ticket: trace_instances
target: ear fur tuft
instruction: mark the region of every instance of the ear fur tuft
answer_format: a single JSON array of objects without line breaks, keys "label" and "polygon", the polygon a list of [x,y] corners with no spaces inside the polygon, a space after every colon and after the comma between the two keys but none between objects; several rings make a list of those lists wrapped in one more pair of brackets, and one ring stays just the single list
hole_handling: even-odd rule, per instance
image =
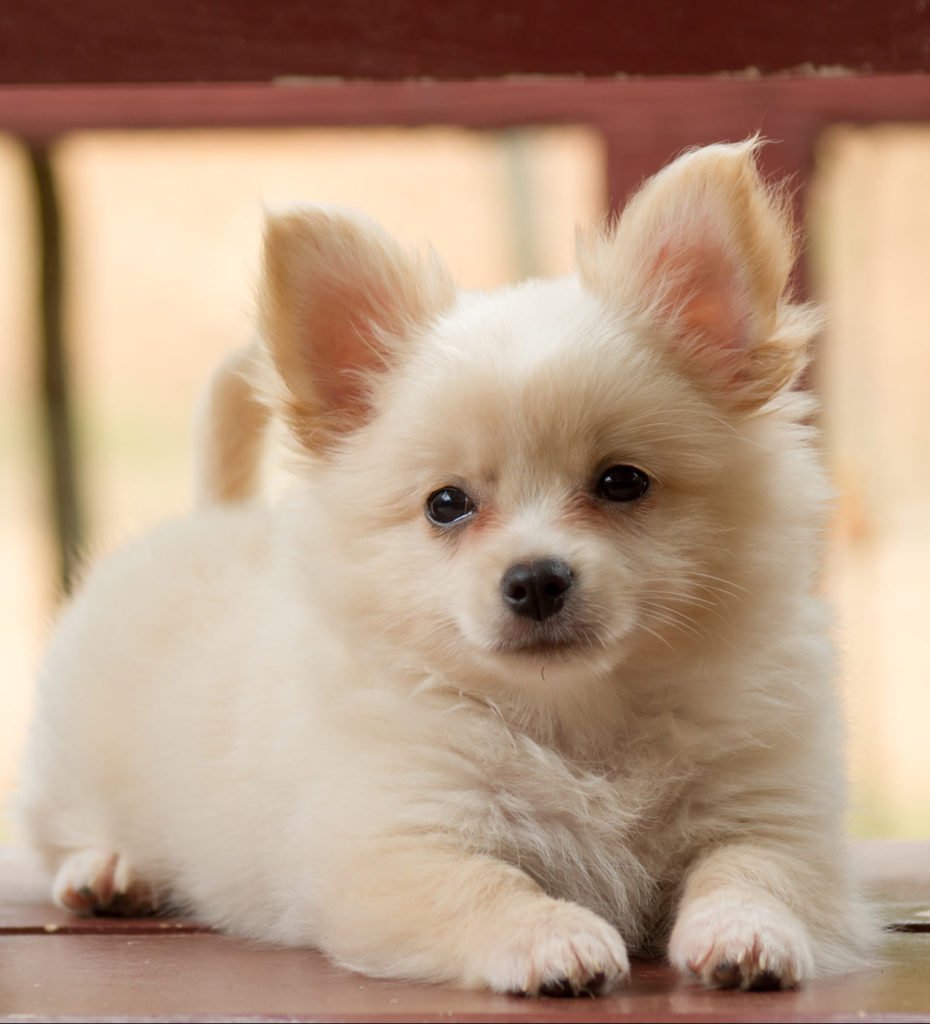
[{"label": "ear fur tuft", "polygon": [[757,166],[758,136],[740,143],[712,145],[686,153],[648,181],[633,196],[612,229],[578,237],[579,274],[585,286],[615,308],[652,330],[687,370],[733,405],[756,407],[793,382],[806,364],[806,347],[819,321],[815,314],[791,305],[785,297],[796,252],[788,191],[764,181]]}]

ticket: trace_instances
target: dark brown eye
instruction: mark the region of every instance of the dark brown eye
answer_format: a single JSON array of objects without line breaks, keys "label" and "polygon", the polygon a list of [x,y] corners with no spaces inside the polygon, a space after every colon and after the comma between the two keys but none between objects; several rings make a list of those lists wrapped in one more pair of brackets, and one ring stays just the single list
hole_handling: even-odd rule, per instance
[{"label": "dark brown eye", "polygon": [[633,466],[627,465],[619,465],[608,468],[601,476],[596,485],[596,492],[600,497],[613,502],[627,502],[634,501],[645,495],[650,485],[650,479],[646,473]]},{"label": "dark brown eye", "polygon": [[440,526],[447,526],[466,518],[474,513],[476,509],[475,504],[466,492],[456,487],[446,487],[432,493],[426,501],[426,516],[433,523]]}]

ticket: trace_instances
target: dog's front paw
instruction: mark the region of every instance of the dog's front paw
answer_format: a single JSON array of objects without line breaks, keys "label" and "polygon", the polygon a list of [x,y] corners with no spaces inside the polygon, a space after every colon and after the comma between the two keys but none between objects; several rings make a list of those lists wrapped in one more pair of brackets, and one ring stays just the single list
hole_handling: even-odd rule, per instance
[{"label": "dog's front paw", "polygon": [[119,916],[140,916],[157,911],[157,901],[151,887],[143,880],[137,877],[127,858],[109,850],[87,849],[71,853],[60,865],[53,882],[53,899],[59,906],[81,915],[96,914]]},{"label": "dog's front paw", "polygon": [[762,990],[794,988],[813,975],[813,958],[806,928],[789,910],[772,900],[722,893],[701,897],[685,906],[671,936],[669,951],[671,961],[682,972],[697,978],[708,988]]},{"label": "dog's front paw", "polygon": [[614,928],[595,914],[575,904],[549,899],[513,914],[497,934],[484,936],[488,948],[480,956],[479,979],[493,990],[512,994],[560,996],[597,995],[605,993],[625,983],[629,977],[629,961],[623,940]]}]

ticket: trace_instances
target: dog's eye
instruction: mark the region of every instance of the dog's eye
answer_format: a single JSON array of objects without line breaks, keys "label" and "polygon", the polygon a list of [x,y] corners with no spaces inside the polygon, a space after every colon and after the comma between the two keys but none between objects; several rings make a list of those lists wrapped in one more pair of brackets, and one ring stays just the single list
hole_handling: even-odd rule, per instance
[{"label": "dog's eye", "polygon": [[596,486],[596,491],[599,496],[609,501],[616,502],[629,502],[639,499],[646,493],[650,485],[650,479],[646,473],[633,466],[627,465],[618,465],[609,468],[600,477]]},{"label": "dog's eye", "polygon": [[426,501],[426,514],[430,521],[437,525],[443,526],[452,524],[469,516],[476,510],[475,504],[468,494],[456,487],[445,487],[432,493]]}]

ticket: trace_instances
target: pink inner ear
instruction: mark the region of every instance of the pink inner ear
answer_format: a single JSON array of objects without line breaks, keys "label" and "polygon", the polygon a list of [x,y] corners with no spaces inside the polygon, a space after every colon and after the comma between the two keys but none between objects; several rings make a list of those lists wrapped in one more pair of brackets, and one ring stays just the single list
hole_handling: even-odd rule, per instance
[{"label": "pink inner ear", "polygon": [[313,338],[313,343],[302,345],[302,356],[326,411],[352,422],[363,419],[368,407],[368,395],[365,378],[369,371],[376,371],[384,366],[385,356],[375,324],[379,323],[389,330],[396,327],[388,305],[386,292],[371,281],[364,282],[365,287],[358,287],[337,279],[331,279],[315,290],[315,301],[304,313],[303,338]]},{"label": "pink inner ear", "polygon": [[736,376],[739,372],[739,356],[748,349],[751,339],[751,309],[740,269],[728,255],[723,246],[709,242],[698,242],[677,247],[670,243],[661,248],[649,275],[660,296],[660,317],[668,321],[676,340],[699,358],[719,368],[728,365]]},{"label": "pink inner ear", "polygon": [[738,286],[722,266],[709,265],[703,268],[694,281],[680,308],[682,323],[688,333],[693,333],[726,350],[743,349],[747,340],[748,319],[741,305]]}]

